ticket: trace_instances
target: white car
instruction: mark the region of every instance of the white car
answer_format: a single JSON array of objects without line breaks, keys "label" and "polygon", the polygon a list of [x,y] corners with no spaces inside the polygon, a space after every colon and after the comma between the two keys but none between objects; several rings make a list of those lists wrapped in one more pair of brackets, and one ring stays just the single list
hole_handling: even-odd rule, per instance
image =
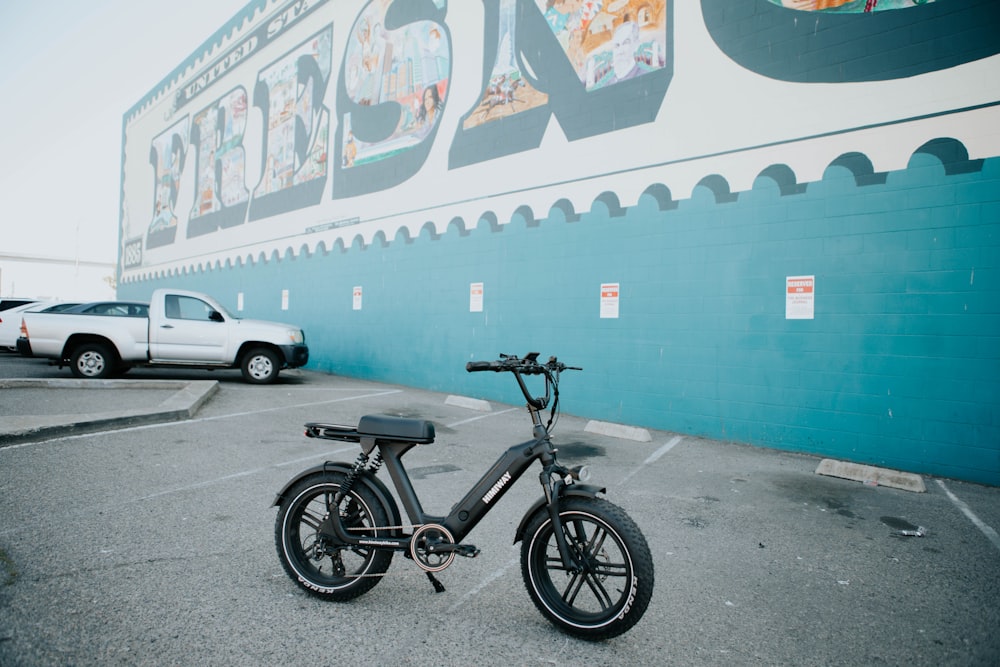
[{"label": "white car", "polygon": [[17,340],[20,335],[21,315],[25,312],[53,312],[77,305],[76,303],[66,303],[54,301],[38,301],[22,304],[0,312],[0,350],[15,350]]}]

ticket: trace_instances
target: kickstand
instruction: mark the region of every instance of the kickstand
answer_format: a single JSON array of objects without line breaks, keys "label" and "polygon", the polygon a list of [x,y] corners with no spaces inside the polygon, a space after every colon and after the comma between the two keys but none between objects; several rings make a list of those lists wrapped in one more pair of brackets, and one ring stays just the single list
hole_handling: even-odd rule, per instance
[{"label": "kickstand", "polygon": [[431,583],[434,588],[436,593],[440,593],[445,592],[445,588],[441,582],[436,578],[434,577],[433,572],[426,572],[427,577]]}]

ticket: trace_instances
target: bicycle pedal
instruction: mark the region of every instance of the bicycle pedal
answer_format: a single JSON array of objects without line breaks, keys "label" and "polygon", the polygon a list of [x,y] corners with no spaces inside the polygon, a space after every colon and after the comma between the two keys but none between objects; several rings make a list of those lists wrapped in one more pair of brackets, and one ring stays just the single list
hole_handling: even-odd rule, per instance
[{"label": "bicycle pedal", "polygon": [[480,550],[472,544],[460,544],[456,546],[455,550],[458,555],[469,558],[474,558],[480,554]]}]

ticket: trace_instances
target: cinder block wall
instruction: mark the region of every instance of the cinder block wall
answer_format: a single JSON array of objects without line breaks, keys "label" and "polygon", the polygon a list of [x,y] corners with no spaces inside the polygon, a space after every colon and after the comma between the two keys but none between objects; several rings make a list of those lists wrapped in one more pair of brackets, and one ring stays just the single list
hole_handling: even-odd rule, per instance
[{"label": "cinder block wall", "polygon": [[[830,165],[821,181],[802,184],[761,175],[749,192],[729,193],[724,182],[696,188],[691,198],[674,202],[660,185],[625,210],[604,196],[587,211],[538,211],[506,221],[453,222],[437,235],[429,227],[412,239],[405,234],[308,253],[296,250],[255,263],[179,274],[120,286],[120,298],[142,298],[161,285],[208,291],[235,309],[238,294],[243,292],[246,316],[297,322],[307,330],[312,369],[514,403],[519,400],[510,377],[464,373],[465,361],[536,350],[586,369],[563,378],[563,410],[586,417],[840,458],[1000,485],[1000,158],[969,162],[961,145],[948,139],[914,155],[907,170],[876,174],[862,155]],[[785,279],[797,275],[816,276],[815,317],[811,320],[785,320]],[[600,284],[621,283],[620,317],[600,319]],[[471,282],[484,282],[484,312],[470,312],[469,293]],[[352,289],[363,288],[362,309],[353,309]],[[289,290],[289,310],[280,310],[282,289]]]}]

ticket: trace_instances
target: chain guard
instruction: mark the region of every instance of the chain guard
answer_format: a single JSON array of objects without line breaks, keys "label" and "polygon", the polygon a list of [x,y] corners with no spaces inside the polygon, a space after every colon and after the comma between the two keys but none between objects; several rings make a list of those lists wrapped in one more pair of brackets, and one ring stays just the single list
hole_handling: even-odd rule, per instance
[{"label": "chain guard", "polygon": [[415,530],[410,540],[410,554],[415,563],[426,572],[439,572],[450,566],[455,558],[455,550],[435,552],[435,548],[444,545],[455,545],[454,538],[447,528],[438,524],[424,524]]}]

